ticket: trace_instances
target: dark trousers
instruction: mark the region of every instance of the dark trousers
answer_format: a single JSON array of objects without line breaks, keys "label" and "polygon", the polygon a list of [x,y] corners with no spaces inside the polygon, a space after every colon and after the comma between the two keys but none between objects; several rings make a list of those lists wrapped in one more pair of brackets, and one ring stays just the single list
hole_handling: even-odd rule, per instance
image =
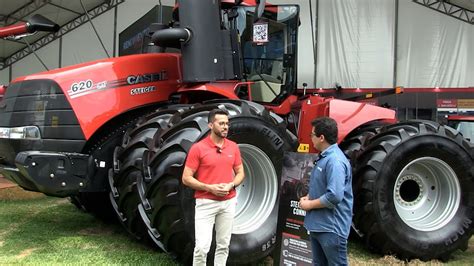
[{"label": "dark trousers", "polygon": [[334,233],[324,232],[311,232],[310,234],[313,256],[313,265],[320,265],[324,266],[329,265],[348,265],[347,256],[347,239],[338,235]]}]

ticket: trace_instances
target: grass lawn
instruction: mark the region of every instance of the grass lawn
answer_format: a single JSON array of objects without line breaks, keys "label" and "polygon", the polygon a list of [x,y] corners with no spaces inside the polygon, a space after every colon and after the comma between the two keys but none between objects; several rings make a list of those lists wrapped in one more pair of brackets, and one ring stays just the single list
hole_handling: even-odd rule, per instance
[{"label": "grass lawn", "polygon": [[[121,226],[114,224],[105,224],[92,216],[77,209],[65,199],[47,197],[41,194],[24,191],[17,187],[0,189],[0,265],[11,264],[40,264],[44,265],[59,264],[124,264],[177,265],[171,257],[152,248],[145,246],[129,237]],[[360,243],[352,242],[349,245],[349,253],[350,265],[370,264],[374,265],[385,264],[407,264],[390,256],[382,257],[367,252]],[[471,238],[468,251],[454,253],[453,258],[448,264],[457,265],[465,265],[474,263],[474,239]],[[409,265],[425,265],[442,264],[434,260],[426,263],[419,261],[411,261]]]}]

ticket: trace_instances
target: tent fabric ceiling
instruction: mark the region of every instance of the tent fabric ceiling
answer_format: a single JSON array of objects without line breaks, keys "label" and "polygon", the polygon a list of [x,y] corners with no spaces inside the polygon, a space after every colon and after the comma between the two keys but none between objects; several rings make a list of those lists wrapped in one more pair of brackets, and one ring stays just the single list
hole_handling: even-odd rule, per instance
[{"label": "tent fabric ceiling", "polygon": [[[0,27],[12,25],[19,23],[25,22],[32,16],[36,14],[40,14],[61,26],[85,14],[83,9],[79,0],[9,0],[0,0]],[[0,61],[2,61],[18,51],[23,49],[28,45],[22,40],[12,40],[0,39]],[[90,10],[108,1],[109,0],[81,0],[86,10]],[[32,36],[28,37],[28,42],[32,43],[49,33],[37,33]]]},{"label": "tent fabric ceiling", "polygon": [[[27,21],[28,18],[36,14],[40,14],[51,20],[61,26],[85,14],[80,1],[81,0],[0,0],[0,27],[11,25]],[[0,39],[0,62],[9,57],[16,52],[25,48],[26,44],[21,40],[10,40]],[[474,13],[474,0],[444,0],[444,1],[458,6],[468,10]],[[82,0],[86,10],[90,10],[99,5],[110,0]],[[30,43],[43,37],[48,33],[38,33],[28,38]],[[128,0],[131,1],[138,1],[136,0]]]},{"label": "tent fabric ceiling", "polygon": [[474,0],[447,0],[447,2],[458,6],[468,10],[472,12],[474,12]]}]

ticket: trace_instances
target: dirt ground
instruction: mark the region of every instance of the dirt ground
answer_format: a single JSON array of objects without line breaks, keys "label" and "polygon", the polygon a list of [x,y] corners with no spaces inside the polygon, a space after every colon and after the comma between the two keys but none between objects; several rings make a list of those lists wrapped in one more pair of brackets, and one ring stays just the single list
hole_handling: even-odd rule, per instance
[{"label": "dirt ground", "polygon": [[0,189],[5,188],[7,188],[12,187],[17,185],[15,184],[14,184],[2,176],[0,174]]}]

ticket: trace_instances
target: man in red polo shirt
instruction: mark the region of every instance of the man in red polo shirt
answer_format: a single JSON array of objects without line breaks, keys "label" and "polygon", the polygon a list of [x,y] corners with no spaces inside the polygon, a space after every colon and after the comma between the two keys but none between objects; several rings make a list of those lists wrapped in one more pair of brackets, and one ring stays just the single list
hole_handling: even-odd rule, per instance
[{"label": "man in red polo shirt", "polygon": [[192,146],[188,155],[182,177],[183,184],[195,190],[196,205],[195,210],[195,246],[193,260],[193,265],[206,265],[206,260],[211,244],[214,223],[216,232],[216,247],[214,265],[226,265],[232,231],[232,227],[236,205],[236,193],[235,189],[244,179],[244,170],[239,149],[236,143],[230,140],[226,139],[229,127],[228,113],[224,110],[214,109],[208,115],[208,125],[210,129],[210,135]]}]

